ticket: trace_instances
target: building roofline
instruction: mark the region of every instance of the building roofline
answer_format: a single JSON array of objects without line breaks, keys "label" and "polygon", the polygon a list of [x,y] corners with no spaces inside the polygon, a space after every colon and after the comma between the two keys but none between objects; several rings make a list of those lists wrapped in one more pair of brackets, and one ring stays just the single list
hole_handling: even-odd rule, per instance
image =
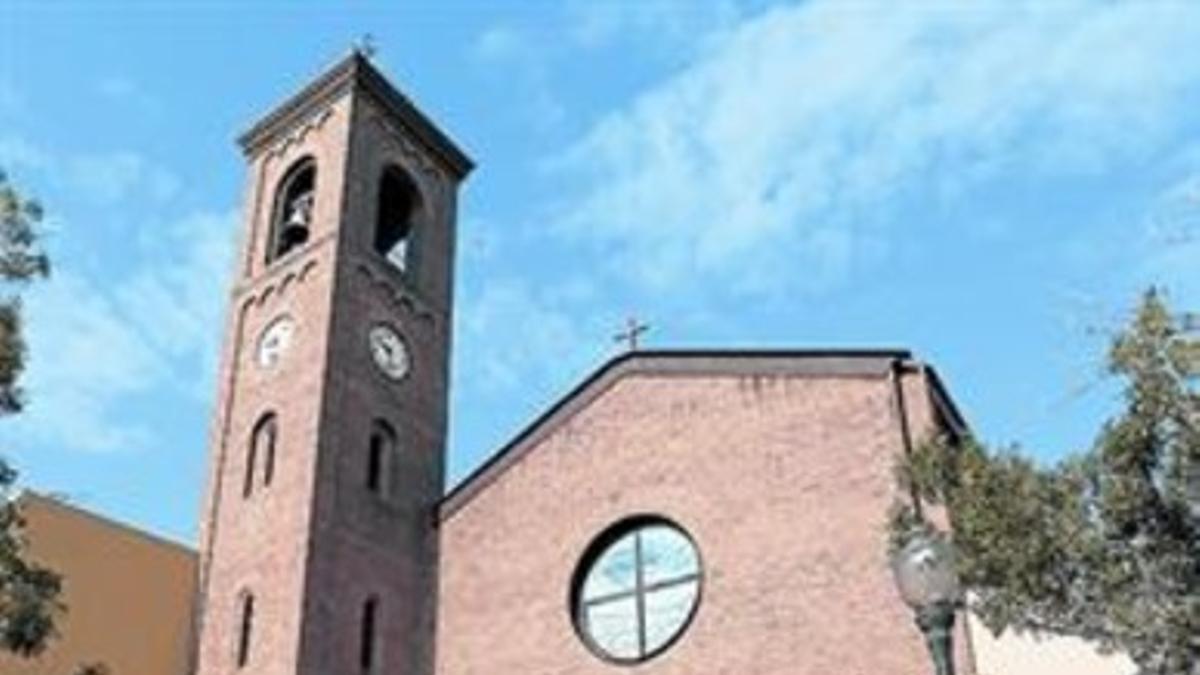
[{"label": "building roofline", "polygon": [[926,364],[924,368],[930,382],[933,401],[934,406],[943,416],[957,438],[964,438],[971,434],[970,427],[960,409],[951,396],[941,377],[933,367]]},{"label": "building roofline", "polygon": [[250,155],[258,151],[263,145],[285,133],[312,115],[315,110],[348,91],[357,90],[368,92],[453,172],[460,181],[474,168],[474,163],[464,152],[402,93],[358,50],[354,50],[351,54],[340,60],[295,94],[271,110],[249,129],[238,137],[237,141],[245,154]]},{"label": "building roofline", "polygon": [[169,548],[197,559],[199,552],[185,544],[100,514],[71,503],[59,497],[45,494],[26,488],[17,497],[18,507],[28,502],[33,502],[62,510],[74,515],[94,522],[101,526],[127,534],[146,543],[165,548]]},{"label": "building roofline", "polygon": [[[449,518],[517,461],[553,428],[555,422],[583,407],[619,378],[632,373],[675,374],[742,374],[759,371],[769,374],[824,376],[887,376],[896,362],[914,364],[912,351],[899,348],[872,349],[714,349],[642,350],[627,352],[610,359],[552,404],[447,493],[437,507],[437,521]],[[932,367],[924,366],[938,395],[935,405],[946,413],[956,427],[967,428]]]}]

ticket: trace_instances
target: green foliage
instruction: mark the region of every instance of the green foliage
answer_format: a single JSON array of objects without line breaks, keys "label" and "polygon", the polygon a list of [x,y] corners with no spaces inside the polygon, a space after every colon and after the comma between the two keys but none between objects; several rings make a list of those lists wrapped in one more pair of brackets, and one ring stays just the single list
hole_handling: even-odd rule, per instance
[{"label": "green foliage", "polygon": [[16,473],[0,460],[0,648],[22,656],[33,656],[41,651],[54,632],[54,617],[63,609],[57,600],[61,587],[61,580],[55,573],[28,560],[24,554],[23,523],[16,500],[12,498],[11,489]]},{"label": "green foliage", "polygon": [[[47,275],[49,271],[48,257],[38,247],[38,226],[43,214],[41,206],[35,201],[23,198],[8,181],[4,173],[0,170],[0,289],[8,289]],[[0,297],[0,415],[20,411],[23,399],[17,381],[23,369],[26,349],[21,332],[20,300],[12,291]]]},{"label": "green foliage", "polygon": [[[1091,450],[1046,469],[1010,449],[992,450],[971,439],[952,445],[941,440],[921,446],[897,470],[899,482],[926,502],[947,507],[964,587],[970,591],[972,610],[997,634],[1009,628],[1079,636],[1128,654],[1144,675],[1195,675],[1200,672],[1200,397],[1195,390],[1200,367],[1197,344],[1172,316],[1158,292],[1147,292],[1135,319],[1115,340],[1109,354],[1109,370],[1125,383],[1123,411],[1104,426]],[[892,540],[900,540],[921,518],[908,506],[897,506],[892,516]]]},{"label": "green foliage", "polygon": [[[0,649],[24,656],[37,655],[54,634],[54,619],[63,608],[57,600],[61,590],[61,579],[50,570],[27,559],[22,533],[23,523],[12,491],[16,476],[15,471],[0,457]],[[21,331],[20,301],[15,292],[27,282],[45,276],[50,271],[47,257],[38,247],[38,225],[42,216],[42,209],[36,202],[23,198],[0,171],[0,286],[7,294],[0,298],[0,417],[21,410],[23,400],[18,381],[24,367],[25,345]]]}]

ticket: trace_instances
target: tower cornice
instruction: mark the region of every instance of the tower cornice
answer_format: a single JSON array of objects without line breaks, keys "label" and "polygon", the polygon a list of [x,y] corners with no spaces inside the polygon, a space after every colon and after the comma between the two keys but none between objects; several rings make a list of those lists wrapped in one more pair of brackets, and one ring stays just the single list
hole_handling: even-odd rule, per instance
[{"label": "tower cornice", "polygon": [[365,92],[374,99],[450,170],[457,180],[465,178],[474,167],[473,161],[445,134],[359,52],[355,50],[298,92],[271,111],[238,138],[238,142],[246,156],[256,155],[266,146],[303,123],[332,101],[351,91]]}]

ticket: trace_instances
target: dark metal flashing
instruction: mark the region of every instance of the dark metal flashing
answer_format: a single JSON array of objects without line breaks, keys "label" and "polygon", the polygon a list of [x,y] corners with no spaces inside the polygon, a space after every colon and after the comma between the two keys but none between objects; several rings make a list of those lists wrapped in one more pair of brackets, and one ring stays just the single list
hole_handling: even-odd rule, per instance
[{"label": "dark metal flashing", "polygon": [[[585,407],[619,379],[630,374],[697,376],[710,375],[772,375],[854,377],[889,377],[895,364],[920,368],[909,350],[901,349],[736,350],[705,349],[701,350],[641,350],[618,355],[601,366],[553,404],[446,494],[438,507],[437,520],[442,521],[448,519],[557,427],[558,423]],[[931,367],[924,367],[937,394],[937,405],[956,423],[965,426]]]},{"label": "dark metal flashing", "polygon": [[358,51],[354,51],[273,110],[237,139],[245,154],[250,155],[267,143],[292,129],[334,98],[352,89],[368,93],[396,118],[452,171],[457,179],[461,180],[474,168],[473,161]]},{"label": "dark metal flashing", "polygon": [[926,365],[923,368],[928,377],[930,385],[930,391],[934,406],[954,437],[958,439],[967,437],[971,434],[969,425],[949,393],[937,371],[932,366]]}]

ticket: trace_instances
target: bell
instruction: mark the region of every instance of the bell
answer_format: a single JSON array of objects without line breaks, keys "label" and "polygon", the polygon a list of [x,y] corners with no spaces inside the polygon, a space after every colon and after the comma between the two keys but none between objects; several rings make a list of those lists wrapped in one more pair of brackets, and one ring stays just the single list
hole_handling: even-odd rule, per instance
[{"label": "bell", "polygon": [[294,247],[305,243],[308,237],[308,228],[301,222],[294,220],[290,220],[285,225],[280,237],[281,243],[281,247],[285,250],[289,250]]},{"label": "bell", "polygon": [[307,241],[311,216],[312,199],[310,195],[303,195],[292,202],[287,218],[280,235],[281,245],[284,251]]}]

